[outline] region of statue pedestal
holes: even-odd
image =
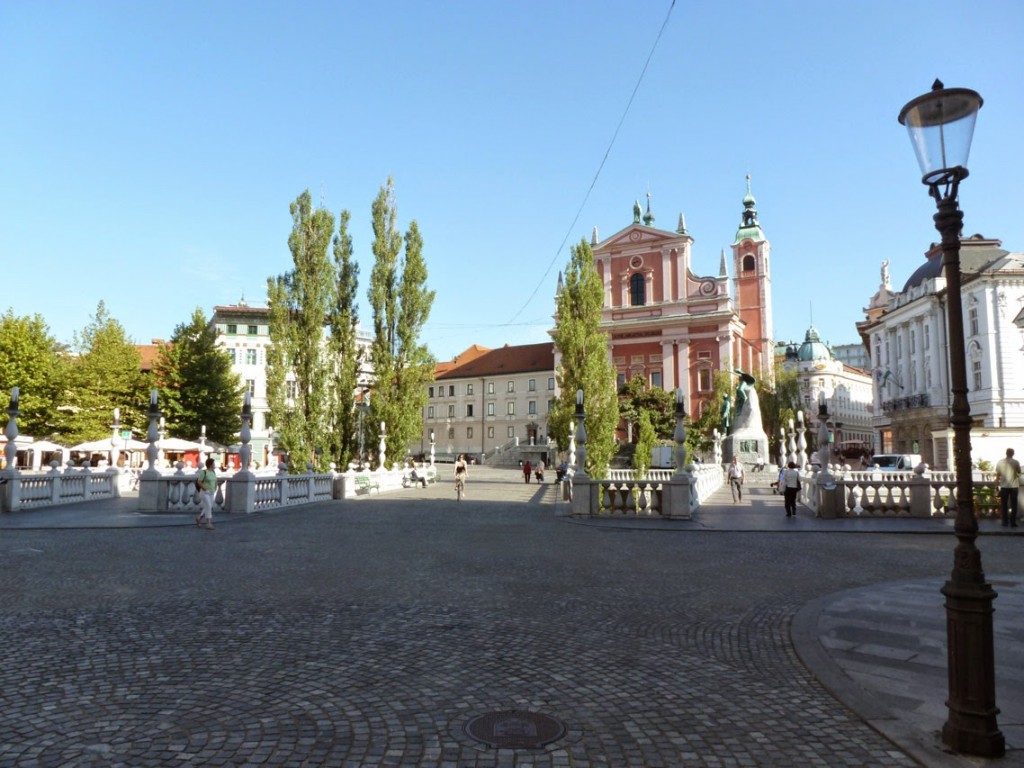
[[[726,464],[731,463],[733,457],[737,458],[741,464],[754,465],[759,457],[764,460],[766,466],[770,461],[768,450],[768,438],[763,430],[751,428],[741,428],[722,439],[722,461]]]

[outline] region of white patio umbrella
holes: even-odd
[[[198,442],[190,441],[179,438],[166,438],[158,441],[159,448],[166,451],[176,452],[195,451],[210,450],[209,444],[205,447]]]

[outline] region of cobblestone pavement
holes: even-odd
[[[915,766],[916,761],[835,700],[796,657],[789,631],[800,606],[833,593],[890,581],[944,577],[951,564],[952,541],[944,535],[731,532],[590,525],[555,516],[555,486],[526,485],[514,471],[472,470],[467,500],[456,504],[450,484],[336,504],[315,505],[223,523],[211,532],[188,526],[0,531],[0,645],[3,649],[0,766],[889,766]],[[564,722],[566,736],[539,750],[492,749],[471,739],[462,729],[477,714],[509,710],[539,711]],[[982,542],[987,572],[1019,572],[1021,539],[990,537]]]

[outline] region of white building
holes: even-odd
[[[835,437],[836,449],[861,445],[870,449],[873,444],[872,414],[873,392],[871,373],[860,368],[849,365],[838,359],[829,346],[822,342],[816,329],[812,326],[806,332],[804,341],[801,345],[791,344],[786,349],[784,367],[796,372],[806,420],[811,434],[817,434],[819,403],[823,400],[828,408],[829,417],[828,424]]]
[[[949,425],[950,406],[945,276],[942,271],[942,247],[933,243],[923,264],[908,278],[901,292],[894,292],[889,284],[888,261],[882,267],[882,284],[865,311],[867,319],[857,325],[870,350],[875,409],[873,423],[879,451],[919,453],[930,466],[952,470],[952,431]],[[972,418],[972,459],[994,461],[1003,456],[1007,447],[1024,448],[1024,330],[1015,322],[1024,308],[1024,254],[1005,251],[999,241],[975,235],[961,241],[962,300],[970,410]]]

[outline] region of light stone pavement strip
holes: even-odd
[[[674,527],[656,523],[580,522],[556,516],[556,485],[524,484],[518,472],[471,468],[467,499],[456,504],[452,483],[217,522],[215,532],[188,526],[71,530],[0,527],[0,642],[3,648],[0,766],[910,766],[916,760],[837,701],[798,659],[789,633],[800,607],[835,593],[891,581],[944,578],[951,564],[952,538],[942,535],[703,530],[701,520]],[[477,715],[504,709],[545,713],[566,723],[567,735],[540,750],[490,749],[467,736],[463,726]],[[995,573],[1019,572],[1021,538],[985,537],[985,570]],[[738,508],[706,512],[754,520],[757,512]],[[764,500],[762,515],[782,515],[771,500]]]

